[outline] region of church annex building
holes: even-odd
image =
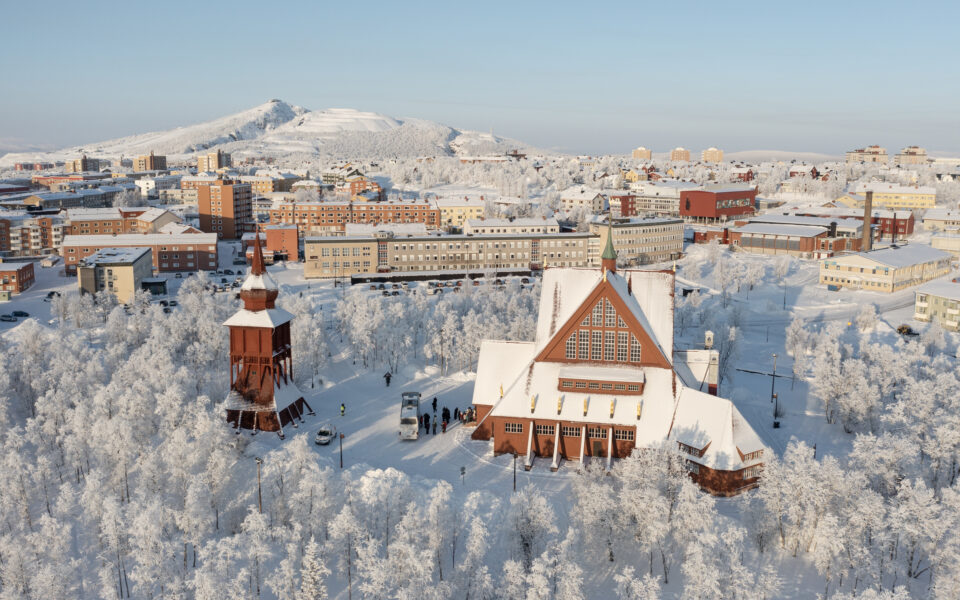
[[[561,460],[604,459],[609,467],[613,458],[627,457],[634,449],[671,443],[684,455],[693,479],[706,490],[717,495],[731,495],[757,485],[765,445],[730,400],[716,397],[716,386],[708,384],[710,369],[716,370],[715,350],[673,351],[674,272],[668,271],[616,270],[616,253],[608,240],[601,268],[557,268],[544,270],[535,342],[485,340],[481,346],[473,402],[479,416],[473,439],[493,440],[494,453],[519,453],[529,469],[536,457],[551,460],[551,468],[558,468]]]

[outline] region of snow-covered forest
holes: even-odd
[[[827,455],[800,441],[790,444],[783,456],[767,458],[762,487],[734,499],[716,499],[701,493],[687,477],[681,457],[671,448],[650,449],[615,464],[613,472],[568,466],[561,492],[529,484],[512,493],[482,487],[463,494],[448,482],[360,464],[341,472],[332,461],[313,452],[307,435],[295,432],[262,456],[259,493],[250,435],[233,435],[218,404],[227,392],[227,337],[220,323],[237,307],[230,295],[209,295],[203,275],[185,280],[177,298],[181,306],[169,314],[141,297],[129,313],[108,298],[67,294],[51,306],[60,326],[53,330],[28,320],[8,336],[1,350],[3,470],[0,541],[0,598],[252,598],[311,599],[352,595],[358,598],[764,598],[825,596],[829,598],[956,598],[960,587],[960,495],[957,490],[960,382],[936,332],[897,348],[866,342],[876,316],[865,310],[856,327],[789,325],[787,349],[799,359],[798,377],[808,380],[841,436],[855,436],[850,457]],[[312,294],[280,293],[284,307],[298,315],[292,330],[298,382],[306,389],[324,385],[324,374],[334,361],[348,361],[374,373],[430,363],[451,372],[475,369],[477,346],[484,337],[531,339],[539,290],[469,285],[462,294],[384,296],[355,287],[322,306]],[[736,298],[751,293],[742,272],[725,309],[720,295],[682,300],[690,314],[686,327],[737,327]],[[706,250],[680,265],[715,282],[718,262],[730,261],[729,270],[751,269],[740,258]],[[759,286],[796,266],[787,263],[755,275]]]

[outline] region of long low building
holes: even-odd
[[[388,231],[369,236],[359,237],[335,236],[309,237],[304,239],[304,277],[309,278],[325,278],[344,277],[358,274],[425,271],[433,272],[502,269],[538,269],[550,266],[587,266],[590,262],[590,240],[596,236],[590,233],[571,233],[520,235],[511,234],[476,236],[460,235],[398,237]]]
[[[823,259],[820,264],[819,282],[834,289],[844,288],[891,293],[935,279],[948,273],[951,268],[951,254],[926,245],[912,244],[901,246],[892,246],[867,252],[848,254]]]
[[[960,231],[960,211],[943,208],[936,208],[928,210],[924,215],[922,221],[925,229],[929,231]]]
[[[297,226],[301,237],[312,235],[324,235],[343,230],[346,223],[423,223],[430,229],[439,228],[441,220],[440,211],[434,203],[413,200],[400,202],[393,201],[377,202],[312,202],[281,204],[269,211],[271,224],[292,224]]]
[[[148,248],[152,250],[153,270],[159,272],[177,272],[207,270],[215,270],[217,266],[217,235],[212,233],[190,233],[172,234],[162,233],[140,234],[135,233],[114,235],[68,235],[64,237],[62,249],[66,273],[74,274],[81,260],[104,248]]]
[[[936,321],[946,330],[955,331],[960,330],[960,284],[955,281],[941,281],[929,282],[921,286],[916,290],[914,318],[919,321],[929,322]]]

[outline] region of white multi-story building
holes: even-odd
[[[515,219],[470,219],[465,222],[463,233],[470,235],[495,234],[559,233],[559,224],[555,218],[517,218]]]
[[[697,189],[701,187],[697,183],[672,180],[661,180],[659,181],[639,181],[631,184],[631,189],[635,194],[635,210],[638,215],[650,214],[662,216],[679,216],[679,205],[681,192],[685,190]]]

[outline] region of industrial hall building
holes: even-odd
[[[259,236],[256,235],[251,269],[240,289],[240,297],[245,305],[224,323],[230,330],[230,375],[231,389],[226,400],[226,419],[238,429],[275,432],[284,437],[283,428],[289,425],[297,427],[304,413],[314,414],[293,380],[293,371],[290,323],[294,318],[292,314],[275,306],[278,290],[277,285],[266,271]]]
[[[485,340],[481,345],[473,402],[478,417],[473,439],[492,440],[494,454],[515,453],[524,458],[526,468],[531,468],[536,460],[546,460],[554,471],[565,461],[600,460],[610,467],[613,459],[628,457],[635,448],[652,448],[667,442],[683,454],[692,477],[703,489],[718,495],[732,495],[757,484],[766,446],[730,400],[716,397],[717,354],[714,349],[673,351],[674,272],[617,269],[612,237],[608,235],[601,268],[549,268],[544,271],[535,342]]]

